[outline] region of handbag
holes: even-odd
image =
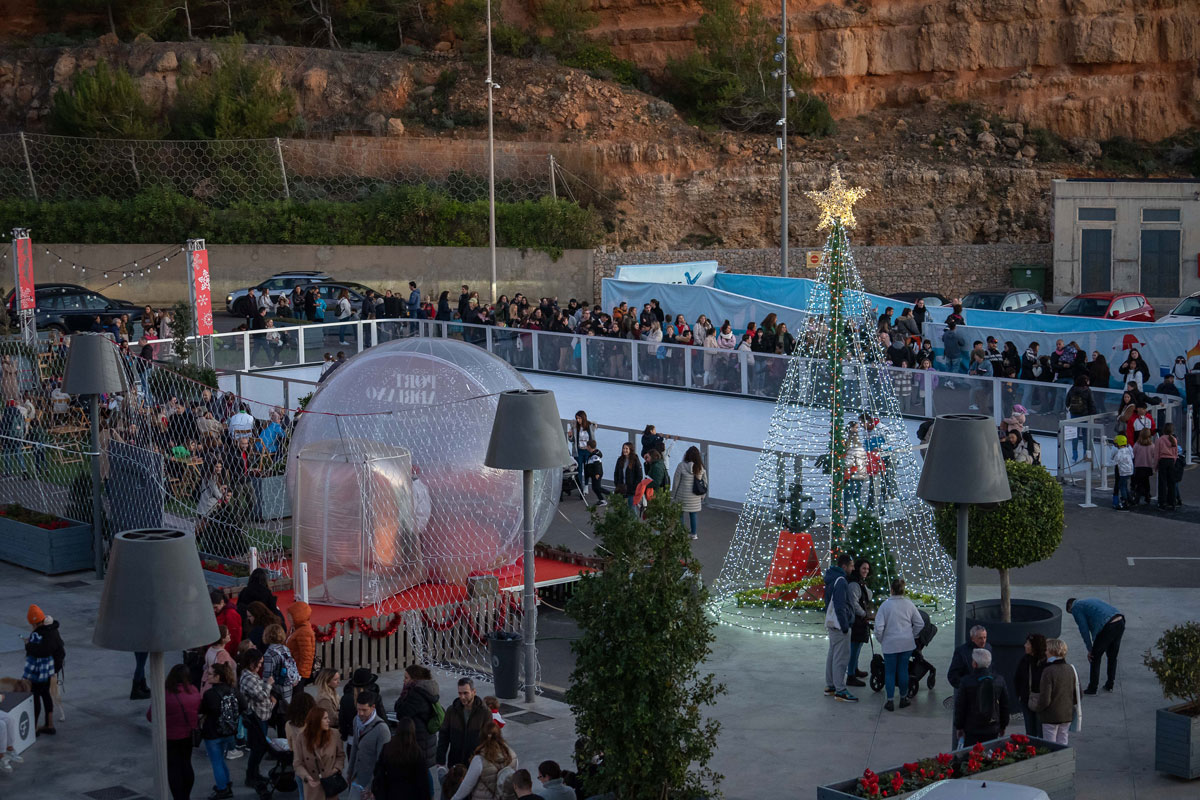
[[[1082,707],[1078,675],[1073,665],[1071,666],[1075,678],[1074,689],[1074,697],[1075,701],[1072,719],[1069,728],[1069,732],[1079,732],[1082,728]]]
[[[692,488],[693,494],[701,496],[708,494],[708,488],[706,480],[704,477],[694,476],[693,481],[693,486]]]
[[[1036,691],[1030,691],[1027,706],[1031,712],[1040,701],[1040,693]],[[1029,685],[1032,686],[1032,664],[1030,664],[1028,669]]]
[[[203,741],[202,732],[198,725],[198,716],[195,724],[191,725],[190,732],[191,743],[193,748],[199,748]],[[183,706],[177,692],[174,693],[185,721],[187,721],[186,710]]]
[[[322,789],[327,798],[336,797],[347,790],[349,786],[343,774],[339,771],[335,771],[333,774],[318,779]],[[319,758],[317,761],[318,770],[323,771]]]

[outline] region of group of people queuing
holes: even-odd
[[[586,501],[589,490],[596,495],[596,506],[607,506],[607,496],[613,493],[623,498],[630,509],[641,513],[656,493],[665,492],[682,506],[681,521],[693,540],[698,539],[698,517],[708,490],[708,474],[698,447],[693,445],[687,449],[670,478],[668,439],[659,433],[653,424],[645,426],[640,441],[640,453],[629,441],[623,442],[612,472],[614,493],[602,485],[605,474],[602,452],[597,445],[596,426],[584,410],[578,410],[567,428],[567,438],[573,453],[579,490]]]

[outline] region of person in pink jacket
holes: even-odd
[[[1175,479],[1176,467],[1176,460],[1179,456],[1179,445],[1174,433],[1174,427],[1172,423],[1165,423],[1162,428],[1161,433],[1156,442],[1156,449],[1158,477],[1158,505],[1160,509],[1173,510],[1182,504],[1178,483]]]
[[[1148,505],[1151,500],[1151,488],[1150,479],[1157,465],[1158,451],[1149,428],[1143,428],[1138,431],[1136,440],[1133,445],[1134,472],[1132,482],[1132,504],[1136,505],[1143,500]]]
[[[167,772],[168,784],[173,800],[188,800],[195,780],[191,759],[193,749],[192,731],[199,727],[199,710],[201,695],[190,681],[187,666],[178,663],[169,672],[165,681],[166,692],[165,713],[167,748]],[[152,719],[149,708],[146,714],[147,720]]]

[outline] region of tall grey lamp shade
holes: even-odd
[[[108,394],[127,390],[127,384],[117,349],[105,335],[93,333],[79,333],[71,336],[62,388],[65,393],[75,395]]]
[[[93,636],[94,644],[107,649],[149,653],[149,664],[155,764],[155,797],[160,800],[168,799],[165,682],[163,652],[203,647],[220,639],[193,534],[167,529],[142,529],[122,532],[115,536]]]
[[[90,397],[89,409],[90,449],[92,453],[99,453],[99,415],[100,395],[126,391],[128,387],[118,351],[109,339],[102,334],[80,333],[72,336],[64,373],[62,390],[68,394]],[[104,576],[104,550],[100,463],[99,458],[91,457],[93,548],[95,571],[98,578]]]
[[[509,470],[530,470],[551,469],[569,465],[573,461],[566,442],[553,392],[544,390],[514,390],[500,393],[493,427],[484,463],[488,467]]]
[[[534,470],[561,468],[571,463],[572,459],[567,446],[554,393],[543,390],[515,390],[500,393],[494,422],[484,463],[489,468],[522,471],[523,593],[523,631],[525,702],[532,703],[535,699],[537,668],[535,644],[537,625],[533,515]]]
[[[937,417],[926,453],[917,491],[917,496],[933,504],[953,503],[962,504],[995,504],[1012,498],[995,424],[991,417],[975,414],[952,414]]]
[[[102,648],[132,652],[165,652],[205,646],[217,640],[219,633],[193,535],[176,530],[144,529],[123,532],[115,535],[92,642]]]

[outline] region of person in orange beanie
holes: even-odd
[[[305,683],[312,678],[312,670],[315,654],[315,633],[310,624],[312,611],[310,606],[306,602],[296,601],[289,606],[286,612],[292,623],[293,631],[286,641],[286,645],[295,660],[297,669]]]
[[[50,679],[62,669],[65,653],[63,642],[58,630],[59,623],[46,614],[36,605],[30,605],[26,618],[33,631],[25,639],[26,660],[23,678],[30,681],[34,698],[35,724],[44,706],[46,724],[37,730],[38,734],[56,734],[53,718],[53,702],[50,691]]]

